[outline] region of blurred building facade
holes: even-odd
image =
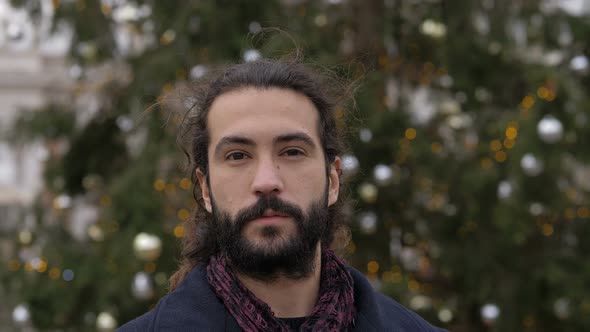
[[[32,218],[26,218],[28,208],[42,188],[42,164],[47,155],[47,151],[41,142],[33,140],[24,142],[13,139],[16,130],[14,126],[18,118],[27,110],[40,110],[43,106],[53,102],[63,102],[71,85],[66,65],[65,58],[69,46],[67,40],[69,36],[62,35],[57,37],[49,36],[51,14],[44,4],[42,14],[32,19],[25,10],[13,8],[6,1],[0,0],[0,232],[4,233],[22,225],[21,221]]]

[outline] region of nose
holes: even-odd
[[[283,191],[283,181],[280,172],[279,166],[270,158],[262,158],[258,161],[254,177],[252,181],[252,192],[258,196],[263,196],[271,194],[278,194]]]

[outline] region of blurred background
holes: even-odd
[[[109,331],[148,310],[167,292],[167,281],[177,264],[184,223],[194,205],[190,175],[184,170],[185,158],[175,141],[181,117],[155,104],[188,83],[202,79],[216,65],[286,55],[300,47],[310,62],[332,69],[346,79],[357,79],[360,66],[365,72],[351,115],[350,149],[342,160],[353,204],[348,207],[353,238],[346,248],[345,258],[368,276],[374,286],[439,326],[456,331],[590,331],[590,243],[583,240],[590,236],[590,67],[590,0],[283,0],[271,1],[189,0],[185,1],[79,0],[0,1],[0,331]],[[260,31],[273,26],[288,32],[296,41],[279,32],[267,39]],[[171,108],[186,109],[192,98],[179,94]]]

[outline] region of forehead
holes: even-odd
[[[208,126],[210,137],[210,143],[214,145],[222,138],[229,135],[242,135],[254,138],[268,136],[281,135],[291,131],[303,131],[319,144],[318,125],[319,117],[318,110],[307,96],[289,89],[275,88],[262,89],[256,88],[243,88],[225,93],[216,98],[210,108],[208,116]]]

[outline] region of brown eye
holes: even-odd
[[[234,152],[230,154],[226,157],[226,159],[231,160],[240,160],[245,159],[246,155],[244,153],[240,152]]]
[[[303,155],[303,152],[301,150],[295,149],[289,149],[285,151],[284,154],[288,156],[294,156]]]

